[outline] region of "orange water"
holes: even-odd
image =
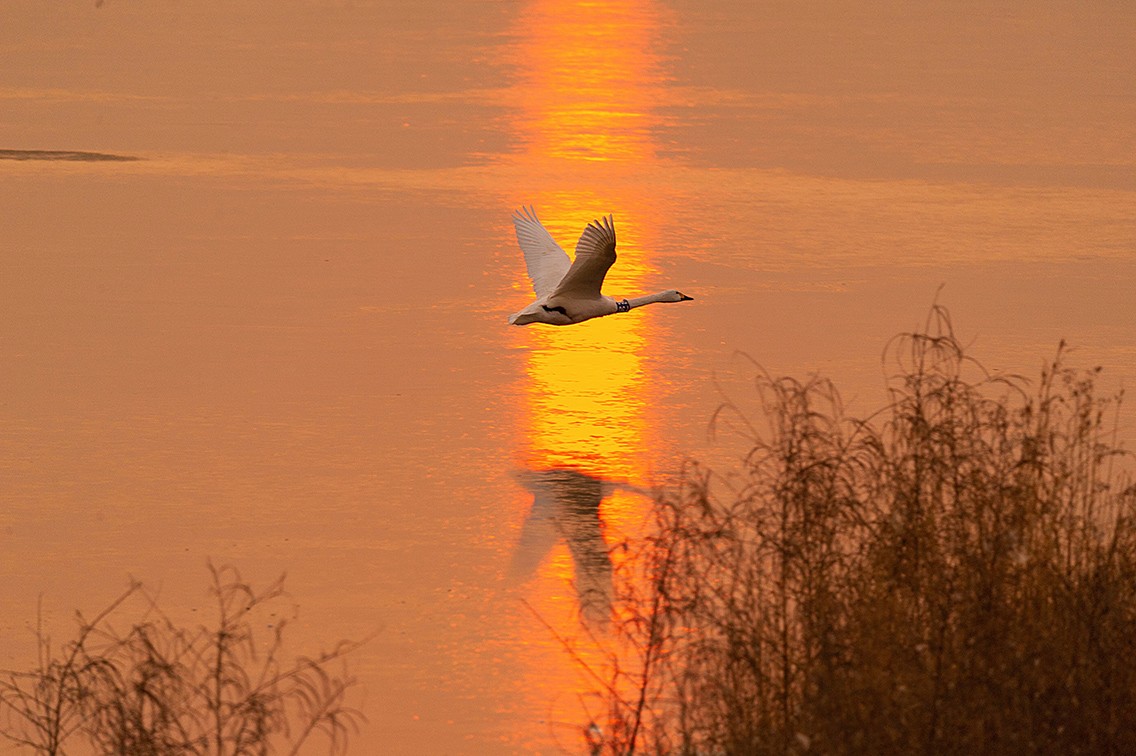
[[[650,487],[667,483],[688,454],[725,466],[742,445],[727,433],[708,439],[707,421],[724,396],[746,398],[747,354],[773,374],[832,376],[854,415],[873,412],[883,399],[881,349],[892,334],[919,326],[935,296],[951,309],[960,336],[991,369],[1033,374],[1066,338],[1076,365],[1103,365],[1106,389],[1136,380],[1136,273],[1136,11],[1059,2],[997,11],[979,3],[944,6],[714,2],[305,2],[45,5],[13,2],[0,32],[5,64],[0,85],[0,263],[0,668],[28,663],[38,596],[52,636],[66,638],[75,608],[92,615],[136,576],[155,589],[172,617],[192,624],[208,613],[205,560],[233,564],[261,584],[283,572],[299,615],[289,638],[297,652],[375,634],[350,660],[368,722],[356,739],[358,753],[558,753],[580,748],[580,729],[598,709],[593,682],[561,645],[600,665],[587,635],[604,636],[612,571],[643,521]],[[531,300],[509,218],[516,206],[530,203],[569,253],[587,220],[614,213],[620,253],[605,290],[620,296],[674,287],[696,297],[566,329],[507,327],[505,317]],[[32,150],[72,150],[138,157],[140,161],[54,160]]]

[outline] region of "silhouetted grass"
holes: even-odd
[[[762,410],[755,420],[728,404],[716,419],[746,433],[753,449],[745,460],[744,485],[721,497],[709,471],[693,466],[681,487],[656,501],[657,528],[623,582],[625,652],[603,692],[609,716],[602,736],[588,735],[593,753],[744,754],[903,754],[1136,753],[1136,491],[1117,463],[1126,456],[1105,423],[1121,397],[1099,398],[1093,389],[1096,371],[1078,372],[1063,365],[1063,347],[1032,389],[1024,379],[991,377],[963,352],[944,309],[935,306],[923,332],[900,335],[890,343],[884,358],[893,371],[890,407],[866,420],[845,417],[835,386],[823,379],[757,378]]]
[[[283,596],[283,576],[263,590],[253,590],[232,567],[215,568],[210,563],[211,593],[216,601],[215,625],[189,629],[175,626],[150,599],[145,616],[119,632],[112,622],[130,596],[145,595],[141,583],[134,582],[120,597],[90,621],[78,614],[78,635],[56,651],[44,632],[38,632],[39,666],[27,672],[5,671],[0,682],[0,737],[41,754],[63,754],[72,751],[136,755],[203,754],[224,755],[312,752],[318,732],[329,753],[345,752],[348,737],[363,716],[345,705],[345,693],[355,680],[328,668],[359,644],[342,642],[330,652],[288,663],[281,658],[283,634],[288,621],[274,618],[268,632],[258,632]]]

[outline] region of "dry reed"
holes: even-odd
[[[903,754],[1136,753],[1136,490],[1123,472],[1127,458],[1105,420],[1121,397],[1099,398],[1093,388],[1097,371],[1079,372],[1064,366],[1062,347],[1032,392],[1022,378],[989,376],[959,345],[945,309],[935,306],[923,331],[896,336],[884,353],[891,370],[889,407],[865,420],[845,417],[836,388],[827,380],[756,379],[762,410],[757,423],[731,403],[716,418],[746,432],[753,448],[745,460],[744,485],[721,497],[709,471],[693,466],[681,486],[656,500],[656,530],[621,581],[624,649],[602,694],[609,712],[602,736],[588,735],[592,753],[741,754]]]
[[[295,754],[317,746],[319,734],[328,753],[345,753],[349,734],[356,729],[363,715],[345,704],[345,695],[354,680],[329,668],[359,644],[343,642],[327,653],[286,663],[282,658],[283,634],[288,623],[276,610],[283,596],[283,576],[259,592],[243,581],[234,568],[210,566],[212,595],[216,603],[216,625],[187,629],[171,623],[137,581],[91,621],[78,614],[79,634],[56,651],[42,628],[37,633],[39,660],[35,670],[0,672],[0,738],[40,754],[61,755],[69,752],[163,756],[175,754],[221,756],[280,753]],[[111,623],[128,599],[141,596],[146,602],[145,617],[119,632]]]

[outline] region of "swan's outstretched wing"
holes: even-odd
[[[575,260],[554,291],[553,297],[566,297],[595,299],[601,297],[601,288],[605,275],[616,259],[616,235],[612,215],[594,221],[588,224],[577,243]]]
[[[543,297],[553,291],[564,277],[570,267],[570,261],[567,254],[554,240],[538,219],[532,207],[523,207],[514,212],[513,219],[518,242],[524,254],[528,273],[537,297]]]

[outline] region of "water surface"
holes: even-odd
[[[1106,389],[1136,379],[1131,286],[1136,277],[1136,13],[1119,4],[959,5],[699,2],[335,2],[46,5],[14,2],[0,35],[6,66],[0,82],[0,158],[0,199],[5,209],[0,264],[0,575],[0,667],[30,660],[38,596],[54,637],[64,638],[76,607],[91,613],[118,594],[131,574],[159,587],[167,611],[189,623],[208,613],[205,560],[233,564],[260,583],[283,572],[300,616],[291,633],[297,651],[376,634],[351,660],[368,723],[357,738],[358,753],[556,753],[579,748],[595,685],[560,646],[610,615],[610,576],[645,515],[648,491],[669,481],[688,455],[724,464],[742,448],[732,437],[707,438],[707,423],[723,392],[745,392],[746,354],[775,374],[832,376],[852,413],[870,414],[884,399],[880,353],[892,334],[920,326],[933,299],[950,307],[959,335],[991,369],[1033,374],[1066,338],[1076,365],[1103,365]],[[674,287],[697,298],[566,329],[506,327],[505,318],[531,298],[508,217],[528,203],[569,251],[587,220],[613,212],[621,242],[606,290],[619,296]]]

